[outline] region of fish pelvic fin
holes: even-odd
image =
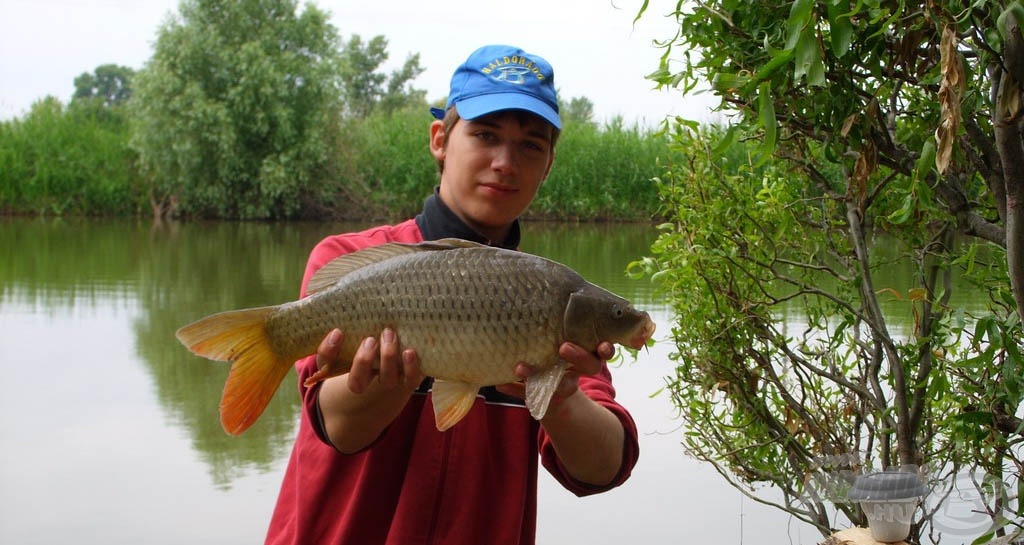
[[[435,423],[438,430],[443,432],[455,425],[468,413],[476,399],[480,386],[458,381],[435,379],[432,388],[432,400],[435,416]]]
[[[264,326],[267,317],[279,307],[262,307],[252,309],[223,312],[209,316],[182,327],[176,333],[177,338],[193,353],[212,360],[233,362],[220,401],[221,424],[225,431],[232,435],[241,434],[255,422],[265,409],[282,381],[293,365],[292,361],[278,356],[272,346]]]
[[[560,360],[558,362],[531,376],[526,380],[525,393],[525,403],[532,417],[537,420],[541,420],[547,412],[551,399],[559,384],[567,368],[567,364]]]

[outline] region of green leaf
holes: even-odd
[[[810,21],[814,4],[814,0],[796,0],[792,5],[791,10],[787,24],[787,39],[785,49],[790,50],[795,47],[803,34],[805,29]]]
[[[896,21],[904,14],[901,10],[895,10],[886,21],[878,25],[878,30],[869,36],[867,40],[873,40],[882,36],[895,25]],[[876,23],[890,11],[887,9],[879,9],[876,16],[870,20],[872,24]]]
[[[806,77],[807,85],[816,86],[825,86],[823,62],[813,27],[807,27],[797,43],[795,56],[794,83],[798,82],[802,77]]]
[[[821,56],[816,56],[815,59],[810,68],[807,75],[807,82],[810,86],[819,87],[824,87],[826,83],[824,62]]]
[[[913,180],[915,183],[924,180],[927,175],[935,165],[936,145],[932,138],[926,138],[913,172]]]
[[[762,66],[757,72],[754,78],[743,89],[744,93],[748,93],[752,90],[752,86],[768,80],[783,67],[792,61],[794,57],[794,49],[785,49],[785,50],[774,53],[770,61]]]
[[[889,221],[897,225],[905,223],[909,220],[918,201],[911,192],[906,195],[903,199],[903,203],[896,211],[889,215]]]
[[[719,93],[728,94],[734,93],[736,89],[744,88],[751,80],[749,75],[730,73],[717,73],[712,80],[712,88]],[[647,79],[653,79],[650,75]]]
[[[733,145],[737,131],[737,125],[731,125],[712,150],[712,154],[715,156],[720,156]]]
[[[839,58],[843,57],[849,50],[852,43],[852,39],[854,31],[854,27],[850,19],[850,14],[846,12],[849,8],[849,1],[842,0],[841,1],[829,2],[827,6],[827,14],[830,31],[830,42],[833,53]]]
[[[668,70],[667,66],[662,66],[657,70],[645,76],[645,79],[652,81],[661,85],[665,85],[671,80],[672,76],[671,72]]]
[[[638,22],[646,11],[649,5],[649,0],[644,0],[635,17],[633,21],[634,26]]]
[[[763,129],[764,137],[761,149],[761,156],[758,162],[758,166],[762,165],[773,155],[777,141],[777,122],[771,92],[771,86],[770,82],[764,82],[759,86],[758,103],[758,109],[759,123]]]
[[[813,33],[805,32],[801,34],[796,46],[794,65],[794,83],[797,83],[807,72],[814,58],[817,54],[816,43],[813,37]]]
[[[966,424],[970,424],[978,426],[986,426],[991,425],[994,417],[993,413],[985,411],[966,411],[954,415],[950,417],[950,420]]]

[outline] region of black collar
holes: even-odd
[[[510,249],[518,248],[521,236],[520,225],[518,219],[514,221],[508,237],[505,241],[491,241],[467,225],[452,211],[448,207],[439,196],[439,187],[436,187],[434,193],[425,199],[422,212],[416,216],[415,220],[425,240],[429,241],[444,238],[457,238],[494,246]]]

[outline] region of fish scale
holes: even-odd
[[[307,298],[275,306],[224,312],[204,318],[177,330],[178,339],[193,352],[210,359],[234,362],[221,399],[221,423],[229,433],[241,433],[257,419],[295,360],[315,353],[320,342],[336,327],[344,333],[338,361],[326,363],[307,380],[307,385],[347,372],[361,342],[387,328],[394,330],[401,346],[415,349],[423,373],[435,378],[432,398],[439,431],[457,423],[471,407],[479,387],[516,381],[515,368],[520,361],[531,365],[535,372],[526,383],[526,404],[534,418],[541,419],[566,367],[556,355],[561,342],[570,341],[592,352],[601,340],[641,348],[655,329],[648,313],[636,310],[627,301],[586,281],[568,266],[526,253],[489,247],[454,239],[412,245],[391,243],[344,255],[325,265],[309,280]]]
[[[582,278],[567,278],[555,293],[544,279],[551,272],[537,266],[536,257],[526,254],[506,253],[496,260],[476,250],[465,249],[404,255],[384,263],[366,267],[341,278],[335,286],[308,299],[307,304],[284,310],[273,319],[288,322],[313,322],[310,331],[296,336],[304,340],[304,345],[295,352],[306,352],[310,343],[319,342],[333,327],[341,328],[346,334],[341,350],[341,360],[351,361],[363,337],[377,335],[386,326],[394,329],[401,345],[416,348],[423,373],[433,376],[446,376],[479,384],[498,384],[515,380],[514,367],[520,361],[538,365],[548,364],[555,355],[561,331],[562,312],[571,291],[583,283]],[[268,332],[273,338],[294,333],[277,334],[268,323]],[[308,312],[317,317],[314,321],[304,320],[302,315]],[[504,278],[510,282],[495,283],[494,278]],[[503,362],[503,366],[494,365],[495,360]]]

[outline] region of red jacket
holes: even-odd
[[[379,544],[531,544],[535,543],[538,456],[547,470],[569,490],[580,496],[597,493],[617,486],[627,479],[638,457],[637,428],[627,411],[614,401],[614,391],[607,367],[597,376],[579,378],[581,391],[616,414],[625,428],[623,465],[613,483],[599,488],[575,481],[560,463],[547,435],[519,400],[506,397],[486,387],[466,418],[445,433],[437,432],[428,393],[416,392],[398,417],[371,446],[355,454],[343,455],[322,440],[317,407],[318,386],[306,389],[300,385],[316,369],[314,356],[296,363],[303,407],[299,429],[266,539],[267,545],[332,544],[370,545]],[[414,219],[394,226],[383,226],[358,233],[330,236],[318,244],[309,258],[302,290],[314,272],[335,257],[365,247],[393,241],[415,243],[424,239]]]

